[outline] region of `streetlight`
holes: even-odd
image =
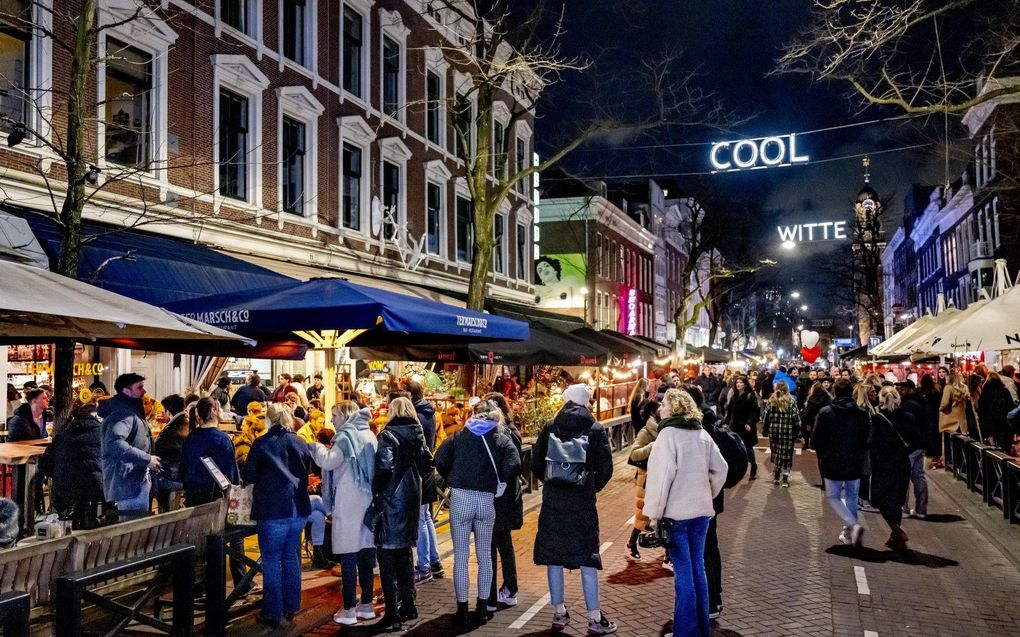
[[[790,293],[790,298],[795,299],[799,299],[801,295],[800,292],[795,290]]]
[[[806,311],[808,310],[808,306],[805,304],[800,306],[800,310],[802,311]]]
[[[781,247],[787,250],[791,250],[795,248],[796,247],[796,243],[794,241],[790,240],[786,240],[781,243]]]

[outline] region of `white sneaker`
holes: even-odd
[[[911,509],[910,513],[910,517],[923,520],[927,517],[926,514],[920,513],[913,509]]]
[[[357,619],[374,619],[376,616],[372,604],[359,604],[356,608],[356,615]]]
[[[863,526],[859,524],[855,524],[851,530],[851,540],[853,545],[858,547],[861,546],[862,542],[863,535],[865,530]]]
[[[505,587],[501,587],[497,593],[497,601],[509,607],[513,607],[518,605],[518,600],[516,595],[510,595],[509,591]]]
[[[843,544],[850,544],[851,540],[849,532],[847,528],[844,528],[838,537],[838,541]]]
[[[333,616],[333,622],[342,625],[353,625],[357,624],[358,618],[356,609],[339,609]]]

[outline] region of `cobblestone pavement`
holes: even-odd
[[[783,489],[762,478],[727,491],[725,510],[717,522],[724,567],[724,610],[713,635],[732,637],[775,635],[850,636],[950,636],[955,637],[1020,635],[1020,566],[1011,548],[1020,545],[1020,532],[986,513],[967,490],[944,473],[931,476],[930,517],[925,521],[905,519],[911,552],[900,556],[885,548],[888,529],[878,514],[862,513],[865,546],[857,550],[837,543],[840,523],[824,504],[814,454],[797,455],[790,489]],[[625,549],[634,508],[632,469],[618,456],[615,477],[598,499],[605,567],[601,575],[602,610],[621,626],[618,634],[644,637],[670,634],[673,594],[671,573],[661,567],[661,551],[643,551],[640,563],[627,559]],[[450,577],[421,585],[418,590],[419,621],[405,625],[407,635],[438,636],[463,634],[516,636],[550,635],[551,616],[544,570],[532,564],[531,552],[537,521],[536,507],[526,514],[524,529],[514,534],[520,576],[519,606],[499,611],[491,623],[471,631],[458,631],[451,624],[454,601]],[[250,615],[237,620],[229,633],[249,635],[312,635],[373,634],[372,621],[356,627],[338,627],[328,619],[340,604],[337,579],[324,571],[306,572],[304,609],[290,626],[271,632],[251,622]],[[564,635],[584,635],[587,629],[579,573],[567,573],[566,599],[573,618]],[[443,529],[441,550],[450,552],[449,538]],[[758,449],[759,463],[765,473],[766,451]],[[452,575],[452,556],[444,559],[447,572]]]

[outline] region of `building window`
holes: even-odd
[[[426,249],[429,254],[441,254],[442,204],[442,188],[438,185],[427,181],[426,206],[426,230],[427,234]]]
[[[141,168],[147,166],[150,160],[150,138],[152,126],[151,98],[153,86],[152,67],[152,55],[111,38],[107,40],[107,52],[105,82],[105,155],[107,160],[121,165]]]
[[[248,154],[249,114],[248,99],[230,91],[221,89],[219,99],[219,138],[218,142],[219,162],[219,190],[221,196],[242,200],[248,200]]]
[[[465,95],[457,95],[453,116],[453,122],[456,139],[456,156],[468,162],[468,157],[473,155],[473,104]]]
[[[383,162],[383,203],[384,211],[383,238],[387,240],[391,239],[395,236],[396,226],[400,221],[401,217],[400,210],[400,166],[389,162]]]
[[[357,97],[363,97],[362,88],[363,20],[362,15],[351,9],[345,7],[343,13],[343,40],[342,49],[343,59],[342,80],[344,90]]]
[[[493,235],[494,243],[492,259],[493,271],[504,275],[506,271],[505,264],[505,252],[506,216],[501,214],[496,214],[493,219]]]
[[[527,143],[522,137],[516,137],[515,164],[515,173],[519,173],[526,169],[527,165]],[[523,194],[527,192],[529,179],[526,178],[516,181],[515,188],[518,192]]]
[[[505,178],[506,154],[506,143],[505,145],[506,130],[504,124],[499,121],[493,121],[493,142],[492,173],[496,179],[501,180]]]
[[[456,197],[456,257],[458,261],[469,262],[471,261],[473,245],[473,210],[472,203],[469,199],[462,197]]]
[[[523,224],[517,224],[516,243],[517,275],[518,280],[527,280],[528,268],[529,263],[527,247],[527,226]]]
[[[383,37],[383,112],[392,117],[399,119],[400,115],[400,89],[401,53],[399,44],[388,37]]]
[[[426,114],[426,132],[428,141],[438,145],[442,145],[440,140],[441,106],[442,101],[441,84],[441,79],[439,75],[432,71],[428,71],[426,75],[426,89],[427,93]]]
[[[285,116],[282,120],[282,139],[283,211],[298,215],[304,215],[305,155],[306,151],[305,124]]]
[[[223,23],[243,33],[248,33],[248,0],[220,0],[220,17]]]
[[[30,81],[29,69],[30,57],[31,32],[20,24],[0,24],[0,119],[0,130],[10,130],[13,123],[28,124],[28,105],[27,92]],[[7,21],[12,23],[15,16],[20,16],[24,21],[31,18],[31,2],[14,1],[8,10],[10,17]]]
[[[283,0],[283,53],[288,59],[305,66],[306,52],[306,0]]]
[[[362,149],[344,143],[342,159],[343,164],[342,223],[344,228],[360,232],[362,230],[361,211],[362,183]]]

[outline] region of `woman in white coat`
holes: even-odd
[[[644,513],[660,531],[668,531],[669,541],[668,550],[674,569],[675,584],[674,637],[709,637],[712,631],[709,616],[708,584],[704,562],[705,542],[710,521],[715,514],[712,500],[722,491],[729,467],[712,438],[701,424],[703,414],[690,394],[682,390],[670,389],[665,392],[660,409],[658,435],[649,457],[645,487]]]
[[[374,593],[375,541],[373,531],[363,523],[364,516],[372,501],[372,485],[378,441],[370,429],[371,411],[360,408],[352,401],[341,401],[332,409],[332,422],[337,432],[329,449],[318,443],[311,445],[314,461],[323,470],[322,492],[325,505],[340,514],[332,517],[332,546],[334,554],[340,555],[342,590],[344,607],[334,614],[333,619],[337,624],[354,625],[360,619],[373,619],[375,615],[372,604]],[[360,583],[361,588],[360,603],[356,594],[356,586]]]

